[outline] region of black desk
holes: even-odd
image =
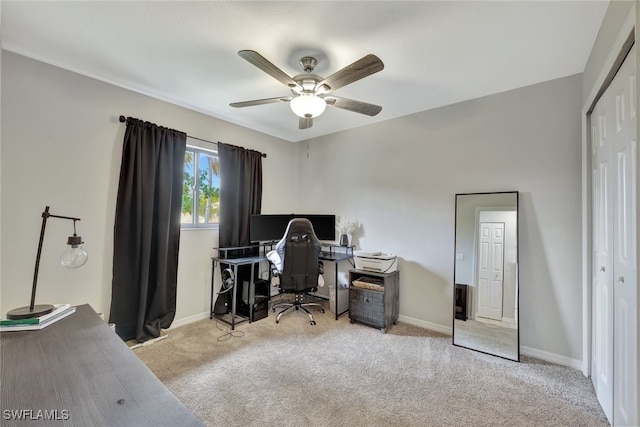
[[[214,306],[215,298],[214,287],[215,269],[218,263],[228,264],[234,273],[234,277],[238,277],[237,272],[238,267],[242,265],[249,265],[254,266],[262,262],[267,262],[266,253],[275,247],[276,241],[272,241],[253,246],[222,248],[216,248],[223,256],[212,257],[211,282],[210,319],[216,318],[221,321],[231,326],[232,331],[236,325],[245,322],[253,323],[253,310],[249,310],[249,317],[238,314],[236,310],[237,299],[237,283],[232,290],[232,306],[229,315],[231,319],[227,319],[219,315],[214,315]],[[338,318],[348,312],[348,309],[338,313],[339,307],[338,303],[339,295],[338,273],[340,262],[352,259],[353,255],[354,246],[342,246],[335,244],[323,243],[319,259],[323,261],[333,262],[335,267],[335,291],[336,299],[335,304],[336,308],[335,319],[338,320]],[[260,255],[254,256],[235,258],[228,258],[226,254],[231,251],[245,250],[246,249],[256,249]],[[253,274],[251,274],[248,293],[249,297],[249,306],[252,307],[254,303],[255,291]]]
[[[22,426],[26,425],[61,426],[204,426],[201,422],[167,389],[147,367],[101,319],[89,305],[78,306],[75,313],[41,330],[36,331],[4,332],[0,333],[1,349],[0,374],[2,380],[0,416],[2,426]],[[22,414],[27,420],[10,419],[12,410],[15,415]],[[46,415],[45,410],[52,419],[46,420],[37,417]]]
[[[342,246],[334,244],[322,244],[322,250],[319,257],[320,260],[325,261],[333,262],[335,269],[335,284],[334,282],[335,290],[335,319],[338,320],[340,316],[341,316],[348,312],[348,308],[340,313],[339,310],[339,290],[338,275],[340,262],[353,259],[353,254],[354,246]],[[343,250],[338,251],[338,247]]]
[[[253,307],[255,295],[255,288],[253,270],[253,266],[262,262],[268,261],[265,255],[239,258],[229,258],[212,257],[211,282],[210,320],[214,318],[214,300],[215,302],[214,286],[215,268],[218,262],[230,265],[236,279],[238,277],[237,270],[240,265],[252,265],[252,273],[250,279],[248,295],[249,293],[249,306]],[[232,291],[232,306],[230,314],[230,321],[220,316],[216,315],[217,319],[231,326],[231,330],[235,330],[235,325],[248,321],[253,323],[253,310],[249,309],[249,317],[242,316],[236,312],[237,299],[237,284],[234,284]],[[237,321],[238,316],[243,318]]]

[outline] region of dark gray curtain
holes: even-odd
[[[170,327],[175,315],[177,272],[184,159],[186,146],[186,133],[180,132],[128,117],[125,132],[115,217],[112,295],[109,321],[116,324],[116,331],[123,340],[136,339],[141,342],[160,336],[160,330]]]
[[[261,210],[262,186],[262,153],[227,144],[218,143],[218,153],[220,169],[219,247],[232,247],[250,245],[249,230],[249,220],[251,214],[259,214]]]
[[[262,154],[256,151],[218,142],[218,153],[220,168],[220,200],[219,223],[219,247],[231,247],[246,246],[250,244],[249,227],[250,215],[261,213],[262,183]],[[214,310],[218,315],[229,311],[232,305],[231,292],[227,292],[217,297]],[[249,265],[244,265],[237,268],[236,283],[241,284],[250,281],[251,276],[256,274]],[[257,255],[249,250],[239,250],[235,251],[226,251],[225,255],[229,258]],[[221,271],[228,268],[228,264],[219,263]],[[239,304],[242,305],[242,292],[238,292]]]

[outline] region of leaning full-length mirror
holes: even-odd
[[[519,361],[518,274],[518,192],[508,192],[456,194],[454,295],[453,344],[508,359]]]

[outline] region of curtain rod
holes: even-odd
[[[193,139],[212,144],[216,144],[217,146],[217,142],[215,142],[200,138],[187,135],[187,137]],[[119,117],[119,122],[124,123],[126,123],[127,120],[125,116],[121,115]],[[262,157],[263,158],[267,158],[267,154],[263,153],[260,153]]]

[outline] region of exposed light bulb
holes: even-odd
[[[290,106],[293,112],[298,116],[304,118],[315,118],[322,114],[326,108],[326,101],[323,99],[317,96],[312,92],[304,92],[290,101]]]
[[[61,265],[67,268],[73,269],[78,268],[82,266],[86,263],[88,259],[88,255],[86,251],[82,247],[83,244],[81,236],[74,235],[69,237],[67,243],[69,246],[61,255],[59,259]]]

